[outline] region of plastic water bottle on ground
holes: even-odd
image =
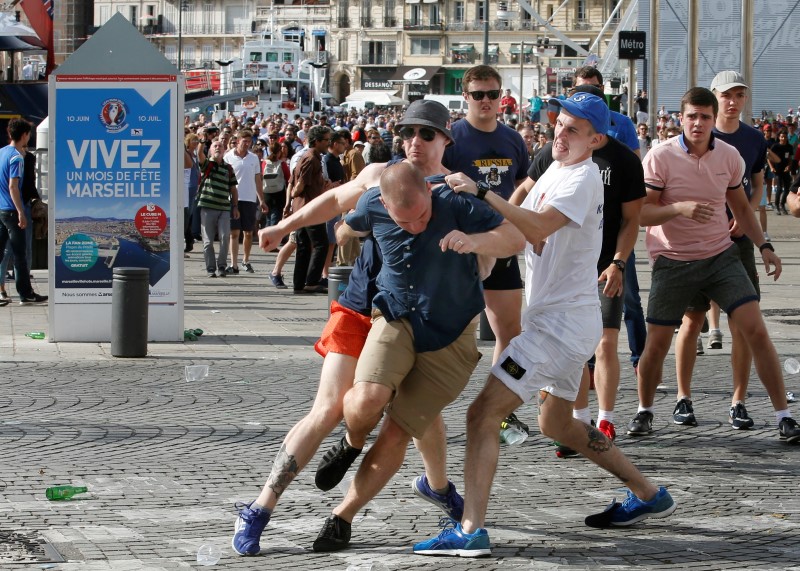
[[[793,358],[787,358],[784,363],[784,367],[785,371],[789,374],[796,374],[800,373],[800,363],[797,359]]]
[[[525,441],[528,437],[527,433],[517,426],[510,425],[500,431],[500,438],[501,442],[511,445],[519,444]]]
[[[217,564],[220,560],[222,554],[220,548],[212,544],[204,544],[198,549],[196,559],[198,564],[205,566],[212,566]]]
[[[188,382],[192,382],[201,380],[207,377],[209,369],[209,365],[190,365],[185,367],[185,377]]]

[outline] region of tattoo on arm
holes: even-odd
[[[539,411],[540,413],[545,402],[549,395],[550,394],[545,391],[541,390],[539,393],[539,400],[538,405]]]
[[[272,470],[266,484],[273,490],[277,497],[280,497],[285,490],[298,474],[299,468],[294,456],[287,453],[285,442],[278,453],[273,464]]]

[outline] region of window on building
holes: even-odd
[[[184,45],[183,52],[183,61],[185,67],[196,67],[195,57],[196,59],[196,50],[194,45],[188,44],[190,45]]]
[[[438,25],[441,19],[440,16],[440,7],[438,3],[434,3],[429,5],[429,21],[431,25]]]
[[[202,45],[202,52],[201,59],[206,62],[213,60],[213,45]]]
[[[617,0],[607,0],[608,7],[607,10],[607,17],[611,14],[617,4]],[[614,23],[619,22],[622,9],[621,9],[615,13],[611,21]]]
[[[554,9],[554,5],[550,4],[547,5],[548,20],[550,20],[553,18],[555,7]]]
[[[384,0],[384,27],[396,27],[395,10],[395,0]]]
[[[174,45],[166,45],[164,53],[166,58],[171,61],[176,61],[177,57],[177,47]]]
[[[132,4],[129,8],[129,21],[135,26],[139,26],[138,17],[138,6]]]
[[[362,64],[396,64],[396,42],[366,41],[362,43]]]
[[[99,6],[99,20],[98,24],[101,25],[105,24],[110,18],[111,11],[111,7],[107,5]]]
[[[477,5],[476,16],[479,21],[483,21],[487,20],[487,12],[488,4],[487,0],[478,0]]]
[[[412,26],[420,26],[422,18],[421,15],[421,8],[420,4],[411,4],[410,22]]]
[[[583,22],[587,20],[586,0],[577,0],[576,5],[576,18],[578,22]]]
[[[213,23],[213,4],[209,2],[205,2],[203,5],[202,22],[203,28],[203,33],[212,33],[215,31],[212,29]]]
[[[411,38],[411,55],[440,55],[440,38]]]
[[[465,20],[465,4],[464,0],[456,0],[453,5],[453,18],[454,22],[459,23],[463,23]]]
[[[345,39],[340,39],[338,42],[338,57],[340,61],[348,61],[348,41]]]
[[[251,52],[249,55],[249,61],[252,62],[261,62],[263,58],[263,54],[260,52]]]

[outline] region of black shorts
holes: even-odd
[[[602,293],[605,286],[605,282],[598,282],[598,293],[600,301],[602,320],[602,325],[604,329],[606,328],[619,330],[620,329],[623,312],[624,300],[624,294],[619,296],[608,297]]]
[[[483,282],[484,290],[515,290],[524,288],[523,287],[517,255],[509,257],[497,259],[491,273]]]
[[[239,201],[238,206],[239,214],[239,218],[235,219],[231,215],[231,230],[241,230],[247,232],[253,232],[257,231],[257,214],[258,210],[256,202],[243,201]]]

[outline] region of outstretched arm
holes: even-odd
[[[299,228],[326,222],[341,213],[349,210],[354,207],[361,195],[368,189],[378,185],[381,174],[386,167],[385,163],[371,164],[366,168],[353,180],[330,191],[325,192],[319,197],[310,202],[297,212],[285,218],[277,224],[263,229],[259,233],[259,245],[263,250],[268,252],[277,247],[284,236]]]

